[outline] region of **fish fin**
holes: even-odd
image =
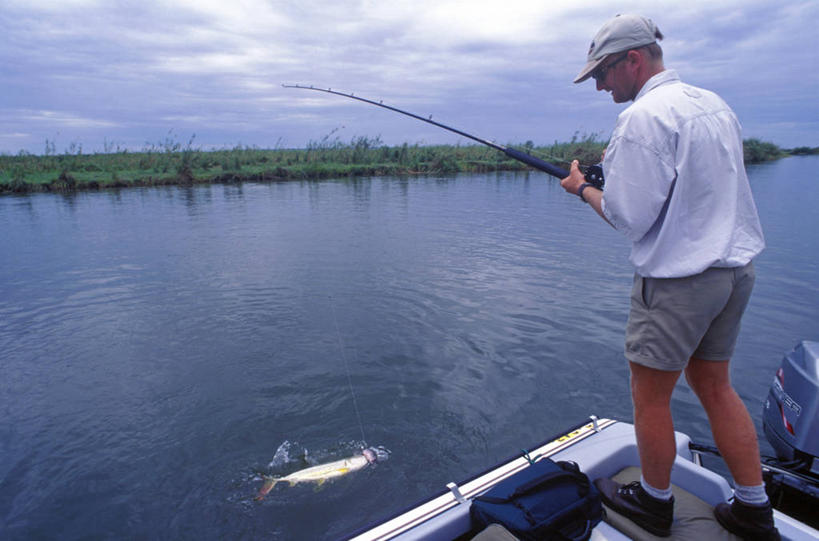
[[[255,498],[253,498],[257,501],[261,501],[272,489],[280,479],[278,478],[265,476],[263,485],[260,488]]]

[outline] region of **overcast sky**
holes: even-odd
[[[819,1],[738,0],[608,1],[554,0],[529,1],[365,0],[176,0],[172,1],[0,0],[0,153],[44,152],[47,139],[58,153],[81,146],[84,153],[119,147],[137,150],[170,138],[205,149],[244,145],[264,148],[301,147],[329,136],[347,143],[357,136],[380,137],[386,144],[468,142],[437,128],[363,103],[316,92],[284,89],[282,83],[312,84],[379,100],[501,143],[568,141],[575,133],[607,138],[622,105],[613,104],[608,93],[597,92],[592,81],[575,86],[571,81],[584,63],[590,41],[603,22],[618,13],[639,13],[652,18],[663,32],[666,67],[677,69],[684,81],[716,91],[737,111],[746,137],[755,137],[784,146],[819,146]]]

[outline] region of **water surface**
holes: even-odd
[[[0,503],[0,537],[7,539],[56,538],[64,539],[332,538],[408,505],[593,414],[629,420],[628,373],[621,351],[631,280],[627,242],[545,174],[502,173],[441,178],[373,178],[339,181],[173,187],[0,197]],[[782,355],[802,339],[819,340],[818,158],[788,158],[748,169],[769,246],[757,260],[757,286],[746,316],[735,360],[734,382],[761,429],[761,405]],[[363,441],[392,450],[390,461],[321,487],[277,487],[263,503],[252,502],[262,472],[286,473],[311,461],[332,460],[348,454]],[[706,444],[711,441],[704,415],[687,387],[680,383],[672,401],[678,428]],[[287,458],[268,466],[278,449],[289,450]]]

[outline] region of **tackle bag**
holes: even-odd
[[[542,458],[525,469],[502,481],[483,494],[474,498],[469,510],[473,528],[481,529],[492,523],[500,524],[521,540],[588,540],[593,528],[600,522],[604,513],[599,492],[574,462],[555,462],[548,458]]]

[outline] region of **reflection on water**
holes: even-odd
[[[0,537],[14,539],[43,537],[250,538],[331,538],[414,502],[591,414],[630,419],[627,369],[621,353],[631,279],[627,242],[545,175],[504,173],[433,178],[389,178],[157,188],[0,198],[0,347],[3,370],[0,388]],[[758,278],[737,351],[734,380],[759,427],[764,396],[781,356],[800,339],[817,338],[817,201],[816,158],[793,158],[749,169],[769,247],[756,261]],[[329,461],[362,437],[393,451],[390,461],[314,490],[302,487],[272,492],[262,505],[251,502],[262,473],[285,441],[320,452]],[[677,428],[704,442],[711,441],[704,415],[688,388],[680,383],[673,399]]]

